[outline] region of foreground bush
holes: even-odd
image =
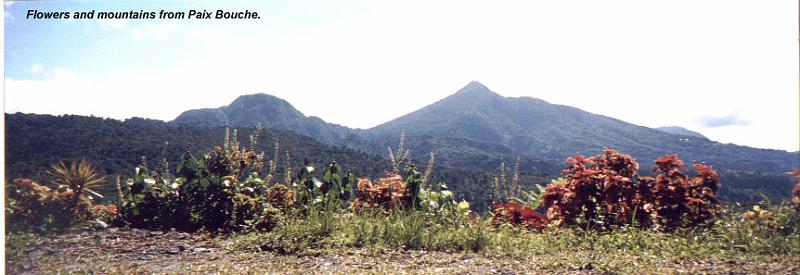
[[[798,212],[800,212],[800,170],[790,173],[797,179],[797,183],[793,186],[792,191],[792,203],[796,205],[797,207]]]
[[[583,227],[594,227],[607,228],[626,225],[637,225],[643,227],[654,225],[668,229],[680,227],[690,227],[708,223],[718,215],[720,207],[715,195],[716,190],[721,186],[718,173],[711,166],[693,164],[698,176],[688,178],[682,173],[686,165],[675,155],[667,155],[656,160],[655,172],[657,177],[642,177],[638,175],[639,164],[629,155],[606,149],[603,154],[590,157],[579,155],[566,159],[570,166],[563,170],[564,178],[548,186],[542,199],[542,205],[546,210],[548,218],[555,221],[555,225],[577,225]]]
[[[91,164],[86,161],[74,161],[68,165],[62,162],[54,166],[50,172],[55,178],[54,182],[58,188],[54,190],[44,185],[34,182],[29,179],[14,179],[11,183],[6,185],[6,205],[7,229],[14,230],[27,230],[33,228],[41,231],[50,230],[62,230],[87,221],[95,221],[104,225],[112,221],[117,214],[117,208],[114,204],[106,205],[93,205],[93,199],[101,196],[89,188],[98,186],[104,182],[104,178],[97,173]]]
[[[124,223],[134,227],[151,228],[174,228],[186,231],[193,231],[203,228],[210,230],[240,231],[247,230],[270,230],[281,220],[286,208],[293,205],[297,192],[282,184],[269,185],[255,170],[262,165],[262,161],[251,151],[243,151],[225,150],[218,147],[201,158],[196,158],[190,153],[185,153],[177,167],[177,178],[171,180],[168,174],[157,171],[149,171],[145,164],[137,167],[135,175],[127,181],[126,187],[121,190],[123,194],[121,216]],[[250,172],[246,178],[240,179],[245,172]]]
[[[508,224],[521,226],[530,230],[535,230],[542,233],[546,228],[549,222],[548,218],[539,213],[535,210],[518,203],[508,203],[506,204],[496,204],[492,206],[494,212],[491,220],[493,224],[497,225]]]

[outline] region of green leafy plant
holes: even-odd
[[[327,167],[323,175],[321,189],[320,187],[322,193],[327,199],[332,200],[346,201],[353,197],[353,188],[355,184],[355,178],[351,172],[342,173],[340,165],[337,164],[336,161],[332,161]]]
[[[258,154],[235,141],[239,131],[234,130],[232,140],[228,131],[224,147],[218,147],[198,158],[189,152],[184,153],[176,167],[176,178],[158,170],[150,171],[144,161],[136,168],[136,174],[128,179],[122,194],[121,214],[123,223],[136,227],[161,228],[174,228],[186,231],[193,231],[203,228],[214,231],[231,231],[272,230],[289,215],[316,215],[318,211],[335,210],[352,196],[352,187],[355,177],[349,172],[343,174],[341,166],[334,161],[328,166],[321,182],[314,174],[315,169],[305,160],[292,182],[291,176],[286,179],[289,184],[272,183],[276,160],[270,161],[266,178],[262,178],[259,173],[265,171],[263,154]],[[253,135],[251,144],[257,140]]]

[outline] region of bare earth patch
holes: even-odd
[[[741,259],[684,259],[680,260],[649,258],[626,253],[610,254],[564,251],[519,257],[462,252],[404,250],[380,251],[368,248],[336,249],[304,252],[300,255],[284,255],[269,251],[253,251],[233,250],[230,245],[235,237],[215,237],[207,233],[167,232],[117,228],[93,232],[75,232],[49,236],[21,235],[9,242],[7,237],[6,271],[10,274],[36,274],[61,272],[134,273],[369,273],[467,273],[494,274],[527,273],[596,273],[636,271],[640,273],[701,273],[705,272],[718,273],[736,272],[764,274],[800,274],[800,257],[761,257]]]

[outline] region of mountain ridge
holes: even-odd
[[[588,112],[571,106],[554,104],[532,97],[504,97],[477,81],[472,81],[453,94],[412,112],[368,129],[353,129],[314,117],[307,117],[285,100],[265,94],[248,95],[238,98],[229,105],[214,109],[188,110],[171,122],[178,125],[253,126],[260,122],[267,127],[285,128],[317,139],[325,143],[355,148],[379,155],[385,154],[387,146],[394,145],[401,134],[406,135],[409,148],[424,148],[412,152],[412,158],[424,159],[430,151],[437,151],[437,159],[453,165],[465,165],[469,168],[491,169],[490,165],[521,156],[533,160],[563,161],[567,156],[581,153],[586,155],[595,154],[607,147],[627,153],[646,161],[664,154],[678,153],[684,160],[710,163],[723,169],[777,172],[790,170],[798,165],[798,154],[779,150],[763,149],[720,143],[701,137],[670,133],[663,130],[636,125],[615,118]],[[199,118],[201,123],[191,123]],[[472,165],[479,162],[483,165]]]
[[[674,134],[682,135],[700,138],[708,139],[707,137],[698,132],[689,130],[685,128],[678,126],[661,126],[663,127],[659,127],[655,128],[655,129]]]
[[[253,127],[259,124],[266,128],[277,128],[291,130],[297,133],[313,137],[323,142],[331,144],[343,141],[350,135],[358,131],[341,125],[326,122],[320,118],[313,116],[306,116],[285,100],[265,93],[255,93],[241,96],[235,99],[231,104],[216,108],[204,108],[185,111],[168,123],[181,126],[217,127],[223,126],[244,127]]]

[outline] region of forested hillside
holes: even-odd
[[[30,178],[40,182],[49,182],[48,169],[59,161],[86,159],[93,162],[112,182],[117,174],[124,178],[134,173],[134,169],[144,158],[150,168],[160,167],[165,157],[172,171],[181,154],[186,151],[201,153],[223,144],[227,127],[194,127],[174,126],[161,121],[138,118],[119,120],[70,115],[61,116],[26,114],[6,114],[6,180],[17,178]],[[306,157],[313,166],[319,167],[333,160],[350,170],[358,177],[378,177],[391,168],[389,162],[385,157],[372,155],[349,148],[327,145],[305,136],[286,130],[272,128],[260,130],[255,151],[265,153],[267,160],[274,160],[276,141],[279,147],[277,171],[282,179],[288,155],[294,172]],[[463,198],[475,202],[474,207],[485,207],[491,199],[486,191],[497,174],[496,170],[468,170],[454,169],[437,162],[432,175],[433,182],[446,182]],[[255,134],[256,128],[237,128],[238,141],[245,146],[250,146],[250,135]],[[540,175],[529,173],[521,173],[524,184],[544,183],[547,179]],[[426,167],[427,159],[415,161],[422,170]],[[113,183],[100,190],[113,191]]]

